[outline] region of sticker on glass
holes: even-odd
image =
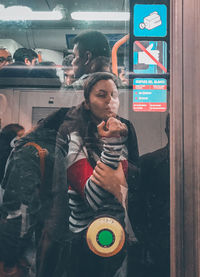
[[[167,80],[165,79],[157,78],[159,79],[153,78],[137,78],[133,80],[133,110],[137,112],[165,112],[167,109]]]
[[[163,74],[167,73],[167,43],[164,41],[135,41],[133,45],[133,71],[134,73],[143,74]]]
[[[166,5],[162,4],[158,5],[154,5],[136,4],[134,7],[134,18],[133,16],[134,22],[133,20],[134,28],[134,36],[139,37],[165,37],[167,34],[167,9]]]

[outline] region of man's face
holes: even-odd
[[[9,51],[5,49],[1,49],[0,52],[0,68],[6,65],[7,65],[12,62],[12,57]]]
[[[73,69],[75,78],[80,78],[83,74],[87,73],[85,71],[85,65],[84,60],[81,56],[80,58],[79,48],[78,50],[78,44],[75,44],[73,49],[74,57],[73,61],[72,62]]]
[[[69,69],[64,71],[64,76],[65,84],[67,85],[71,85],[75,80],[74,75],[74,73],[73,69]]]

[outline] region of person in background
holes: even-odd
[[[0,184],[1,182],[4,174],[6,162],[10,153],[12,149],[11,142],[12,144],[13,139],[17,139],[23,136],[25,131],[24,127],[18,124],[13,123],[13,124],[6,125],[1,131],[0,134]]]
[[[98,31],[85,31],[83,32],[82,32],[74,38],[74,49],[73,47],[74,58],[72,62],[73,69],[74,71],[74,75],[77,80],[73,83],[73,87],[76,88],[82,88],[83,86],[84,81],[88,76],[90,74],[96,72],[98,72],[98,67],[92,66],[92,62],[93,64],[95,59],[99,57],[105,57],[106,61],[105,67],[110,62],[111,54],[109,43],[105,35],[102,33]],[[103,65],[102,63],[101,66],[101,70],[102,72]]]
[[[69,108],[62,108],[40,121],[35,127],[15,143],[15,147],[8,159],[4,176],[1,185],[3,195],[0,210],[0,276],[41,277],[64,277],[63,273],[67,259],[67,252],[68,250],[66,238],[68,231],[68,199],[66,191],[66,186],[67,182],[66,177],[65,159],[68,149],[68,135],[67,131],[60,134],[59,129]],[[5,274],[9,272],[16,272],[13,275]]]
[[[11,54],[6,48],[0,47],[0,69],[5,66],[12,63],[13,61]]]
[[[0,72],[0,77],[31,77],[31,71],[32,67],[36,64],[38,56],[36,52],[34,50],[25,48],[20,48],[16,50],[13,56],[14,62],[14,63],[8,65],[3,68]]]
[[[147,266],[147,276],[162,277],[170,277],[170,174],[169,145],[169,123],[170,119],[168,114],[166,118],[166,125],[165,130],[168,140],[166,146],[153,152],[145,154],[140,157],[141,178],[140,191],[141,212],[144,211],[142,234],[144,243],[147,260],[146,262]]]
[[[36,64],[38,57],[37,53],[34,50],[25,48],[20,48],[16,50],[13,56],[13,58],[15,62],[16,63],[20,63],[24,64],[28,66],[34,66]]]
[[[44,61],[37,64],[36,65],[32,70],[31,75],[31,77],[44,78],[59,78],[56,71],[56,64],[54,62],[48,61]]]
[[[57,76],[56,64],[54,62],[48,61],[44,61],[37,64],[35,65],[31,71],[30,77],[33,78],[42,78],[53,79],[54,85],[57,84],[60,88],[61,84],[60,79],[58,75]]]
[[[126,78],[125,73],[125,69],[123,68],[119,68],[118,72],[119,76],[120,81],[121,79],[122,85],[127,86],[129,85],[129,80]]]
[[[111,72],[110,58],[108,57],[100,56],[98,57],[97,57],[91,61],[90,69],[91,73],[100,72]]]
[[[74,58],[74,55],[72,54],[68,54],[68,55],[64,57],[62,65],[63,65],[64,77],[64,86],[68,86],[72,85],[72,84],[75,80],[74,75],[74,71],[72,66],[72,62]]]

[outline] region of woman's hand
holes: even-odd
[[[99,136],[104,137],[117,137],[126,136],[128,132],[127,126],[119,120],[113,117],[111,117],[106,121],[108,122],[102,121],[97,127],[97,128]]]
[[[119,165],[117,169],[113,169],[100,161],[98,161],[96,166],[91,177],[91,180],[96,184],[113,194],[118,200],[118,201],[124,205],[126,199],[127,189],[127,184],[121,163],[119,163]]]

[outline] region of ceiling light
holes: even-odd
[[[71,18],[75,20],[93,21],[128,21],[130,18],[130,13],[128,12],[74,12],[72,13],[71,14]]]
[[[31,8],[24,6],[11,6],[6,8],[2,5],[0,5],[0,21],[25,21],[44,20],[61,20],[63,17],[63,15],[61,11],[57,9],[52,11],[44,12],[36,11],[32,11]]]
[[[50,21],[55,20],[60,20],[64,17],[63,16],[61,12],[61,11],[56,10],[58,11],[52,10],[54,11],[46,12],[32,12],[31,16],[27,19],[25,20],[52,20]]]

